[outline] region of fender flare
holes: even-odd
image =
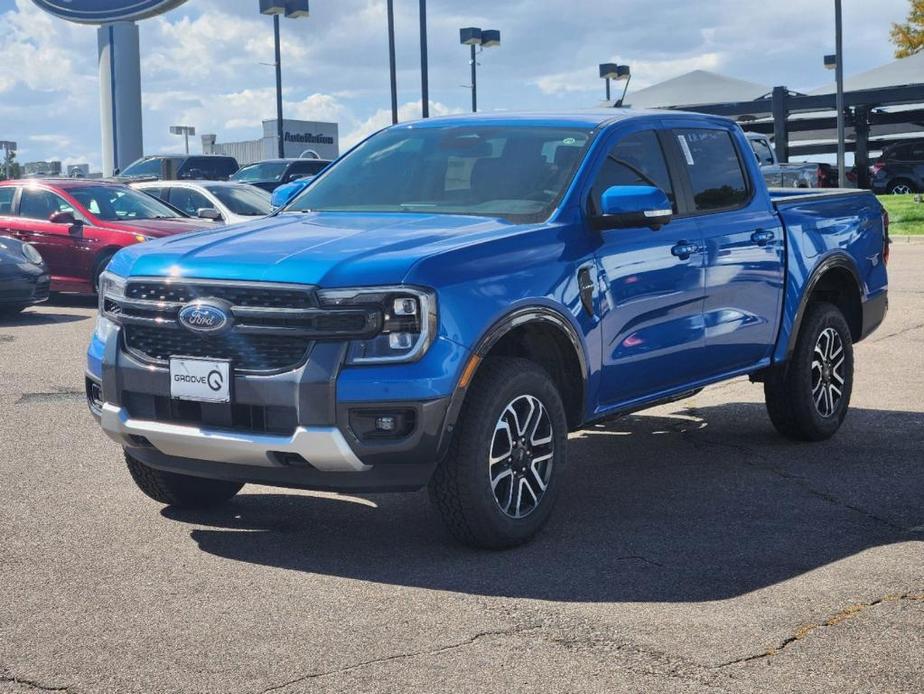
[[[793,320],[793,326],[789,336],[785,356],[787,363],[794,352],[804,318],[809,299],[811,295],[821,280],[831,269],[845,269],[850,273],[856,285],[862,305],[863,293],[863,285],[859,272],[853,259],[844,252],[836,252],[823,259],[814,269],[804,287],[800,300],[799,306]]]
[[[560,312],[549,307],[533,306],[513,310],[494,322],[484,333],[472,351],[472,357],[483,359],[502,338],[513,330],[528,324],[535,323],[555,326],[566,337],[574,350],[581,369],[581,419],[584,415],[583,409],[587,393],[588,379],[587,356],[577,330],[569,320]],[[456,386],[450,398],[439,446],[441,456],[446,451],[464,402],[468,387],[460,382]]]

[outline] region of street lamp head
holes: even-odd
[[[187,135],[194,136],[196,133],[196,128],[193,126],[170,126],[170,133],[176,135]]]
[[[284,15],[286,12],[286,4],[285,0],[260,0],[260,13],[266,15]]]
[[[460,29],[460,42],[464,45],[482,45],[482,29],[475,27],[469,27]]]
[[[618,65],[614,63],[605,63],[599,65],[599,75],[601,79],[609,79],[614,80],[618,78]]]
[[[310,15],[309,6],[309,0],[286,0],[285,5],[286,6],[285,15],[288,18],[294,18],[307,17]]]
[[[626,65],[618,65],[617,68],[617,75],[614,79],[617,81],[628,81],[631,76],[630,66]]]
[[[496,47],[500,46],[501,41],[500,30],[483,30],[481,33],[481,44],[483,48]]]
[[[836,54],[830,54],[824,56],[824,65],[825,69],[832,70],[836,69],[837,65],[837,58]]]

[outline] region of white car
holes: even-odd
[[[227,181],[151,181],[131,184],[131,187],[156,197],[191,216],[212,220],[226,224],[234,224],[252,220],[270,214],[273,210],[270,194],[250,185]]]

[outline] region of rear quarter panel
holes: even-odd
[[[837,259],[851,263],[860,281],[861,299],[864,303],[887,290],[887,272],[883,260],[884,234],[881,205],[870,192],[852,191],[846,194],[797,195],[773,193],[773,197],[787,231],[787,273],[781,329],[775,352],[775,361],[786,360],[789,342],[795,326],[803,297],[813,275],[828,262]]]

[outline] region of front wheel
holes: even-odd
[[[830,303],[818,302],[809,305],[797,341],[795,349],[788,362],[768,377],[764,384],[766,404],[771,420],[778,431],[786,437],[798,440],[817,441],[828,439],[839,429],[847,413],[852,392],[854,359],[851,332],[841,311]]]
[[[475,547],[504,548],[522,544],[535,535],[548,519],[558,494],[565,462],[568,430],[564,406],[556,387],[546,371],[533,362],[523,359],[492,359],[483,364],[468,394],[448,453],[435,472],[429,487],[431,499],[451,534],[462,543]]]
[[[143,463],[126,452],[125,457],[126,463],[133,480],[141,491],[150,498],[163,504],[180,508],[193,509],[207,508],[226,502],[238,493],[242,487],[241,483],[201,478],[158,470]]]
[[[887,191],[889,194],[896,195],[904,195],[916,193],[915,187],[911,182],[903,179],[899,179],[889,184]]]

